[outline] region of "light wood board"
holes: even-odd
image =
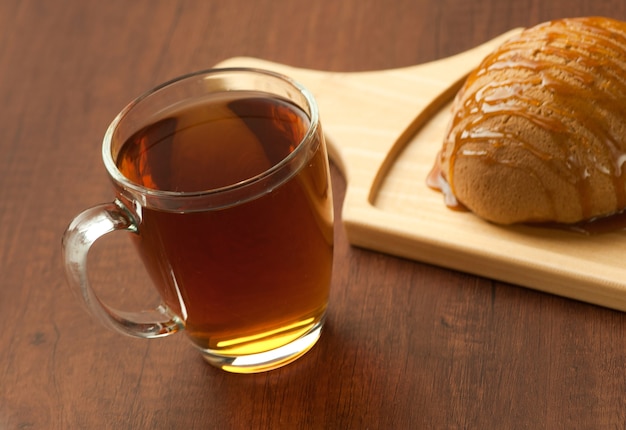
[[[444,205],[442,195],[426,186],[425,179],[441,146],[445,129],[450,117],[449,105],[465,77],[488,54],[505,40],[522,31],[515,29],[469,51],[444,59],[416,66],[389,70],[346,73],[327,72],[297,68],[248,57],[233,58],[220,63],[216,67],[252,67],[271,70],[290,76],[307,87],[317,100],[331,158],[345,175],[347,186],[342,219],[348,239],[353,245],[470,273],[623,311],[626,307],[626,233],[620,232],[588,236],[565,231],[524,226],[504,227],[485,222],[471,213],[451,211]]]

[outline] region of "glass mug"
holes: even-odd
[[[183,330],[208,362],[227,371],[245,373],[265,371],[285,365],[308,351],[318,341],[324,321],[329,293],[333,255],[333,210],[327,151],[314,98],[305,88],[283,75],[255,69],[235,68],[203,71],[177,78],[152,90],[130,103],[114,120],[105,134],[102,149],[103,161],[115,189],[115,201],[85,210],[72,221],[62,238],[67,280],[92,314],[106,326],[127,335],[145,338],[165,336]],[[128,231],[163,302],[156,309],[133,313],[118,311],[101,302],[90,285],[87,272],[87,257],[90,247],[99,237],[114,231]]]

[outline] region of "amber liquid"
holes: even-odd
[[[259,353],[287,344],[320,323],[326,310],[331,272],[333,245],[332,202],[326,151],[320,130],[309,160],[297,174],[271,191],[244,203],[220,209],[172,212],[143,207],[136,241],[141,255],[167,306],[184,320],[187,333],[197,346],[211,354],[234,356]],[[238,92],[177,110],[137,133],[125,142],[117,158],[118,169],[129,179],[148,188],[172,191],[198,191],[223,187],[251,178],[283,160],[302,140],[310,121],[299,108],[287,101],[251,93]]]

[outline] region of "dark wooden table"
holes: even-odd
[[[272,429],[561,428],[623,428],[626,424],[626,315],[618,312],[486,279],[351,247],[338,221],[336,232],[336,264],[327,328],[318,344],[302,359],[282,369],[258,375],[233,375],[212,368],[192,349],[183,335],[149,341],[126,338],[102,329],[80,306],[64,282],[59,240],[68,222],[80,210],[113,197],[100,157],[101,137],[112,118],[133,97],[160,82],[189,71],[204,69],[232,56],[247,55],[300,67],[342,71],[394,68],[422,63],[466,50],[508,30],[566,16],[605,15],[626,20],[626,1],[411,0],[229,1],[139,0],[82,1],[3,0],[0,4],[0,374],[0,429],[231,429],[264,428]],[[96,248],[90,262],[93,282],[107,299],[132,308],[153,296],[126,238],[111,237]],[[345,185],[336,168],[333,175],[337,210],[339,216]]]

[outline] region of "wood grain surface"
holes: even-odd
[[[626,314],[472,275],[351,246],[340,222],[346,184],[337,167],[333,172],[337,216],[335,268],[327,327],[318,344],[299,361],[275,371],[254,375],[232,375],[206,365],[182,335],[152,341],[127,338],[104,330],[83,310],[64,282],[59,239],[71,218],[86,207],[110,200],[113,195],[100,158],[101,139],[111,119],[135,96],[161,82],[186,72],[207,68],[232,57],[249,56],[306,69],[351,72],[409,67],[463,52],[509,30],[564,16],[605,15],[626,20],[626,3],[620,0],[595,1],[435,0],[254,1],[140,0],[81,1],[5,0],[0,3],[0,311],[0,429],[456,429],[606,429],[626,427]],[[105,238],[90,258],[92,282],[107,301],[132,310],[156,299],[126,237]],[[616,257],[615,266],[626,264]]]

